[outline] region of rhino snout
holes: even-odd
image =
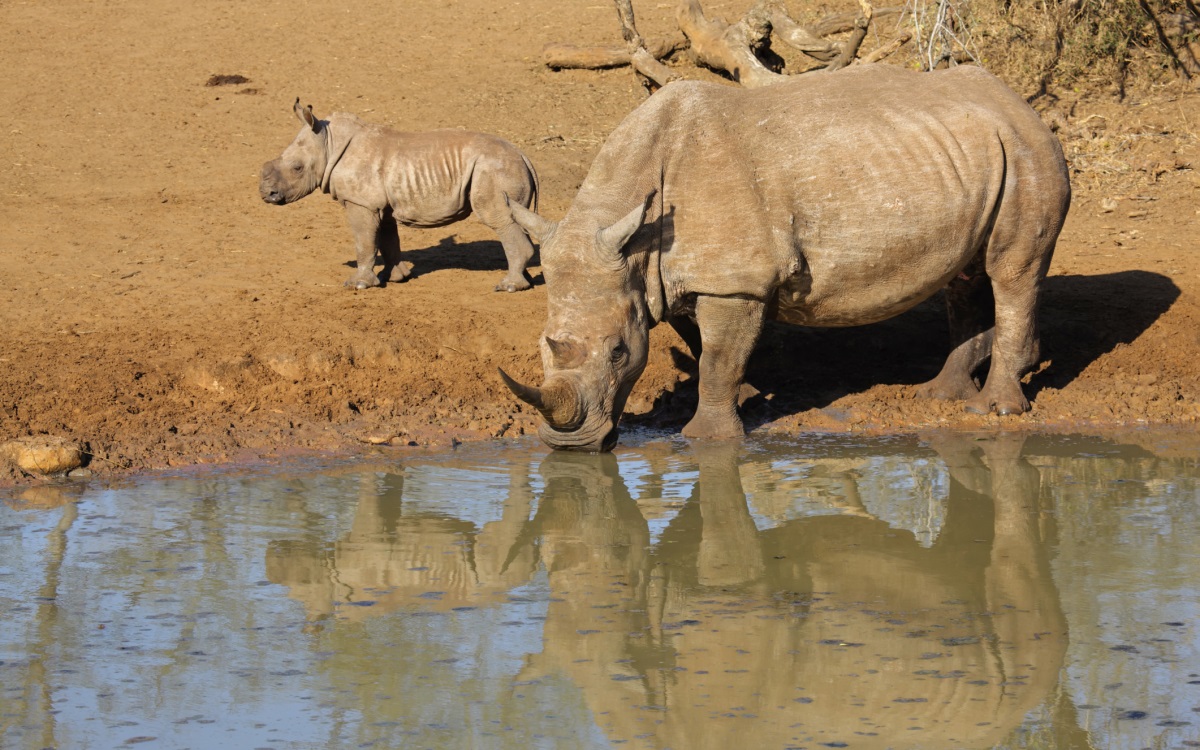
[[[555,450],[596,453],[606,453],[611,451],[618,442],[619,430],[615,425],[606,431],[581,432],[561,432],[554,429],[547,424],[543,424],[539,430],[539,436],[545,444]]]
[[[285,197],[279,188],[279,179],[278,171],[273,162],[268,162],[263,165],[260,175],[260,182],[259,189],[262,200],[270,205],[283,205],[286,201]]]

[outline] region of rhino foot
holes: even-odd
[[[968,375],[948,376],[944,372],[933,379],[916,387],[916,394],[921,397],[942,400],[967,400],[976,396],[979,391],[978,387]]]
[[[742,422],[736,414],[731,415],[721,415],[699,411],[683,429],[682,434],[686,437],[692,439],[731,439],[744,437],[745,431]]]
[[[977,414],[987,414],[993,412],[1001,416],[1019,414],[1029,411],[1030,405],[1024,394],[1019,391],[1015,394],[1009,394],[999,397],[991,395],[986,388],[976,396],[966,400],[964,407],[966,411]]]
[[[411,275],[413,264],[408,262],[398,262],[391,270],[388,277],[388,282],[398,283],[406,281]]]
[[[358,290],[381,286],[381,282],[372,269],[365,271],[357,271],[348,278],[344,284],[345,288]]]
[[[506,276],[502,281],[495,286],[494,290],[498,292],[516,292],[530,289],[532,285],[526,278],[520,277],[515,280]]]

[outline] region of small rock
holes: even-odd
[[[20,469],[30,474],[43,475],[63,474],[81,466],[83,454],[79,445],[64,438],[48,436],[37,436],[16,439],[0,445],[0,455],[16,464]]]
[[[392,442],[397,436],[394,431],[381,431],[379,432],[369,433],[360,437],[363,442],[373,445],[379,445],[392,444]]]
[[[305,367],[294,354],[283,352],[274,352],[265,356],[263,361],[269,369],[282,378],[286,380],[298,381],[303,379],[305,375]]]

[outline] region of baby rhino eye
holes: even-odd
[[[292,166],[292,170],[297,173],[299,173],[303,171],[303,164],[295,164]]]

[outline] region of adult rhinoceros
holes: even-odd
[[[894,317],[946,287],[953,348],[941,372],[924,387],[929,396],[964,399],[970,412],[1012,414],[1030,408],[1019,380],[1038,360],[1036,312],[1041,286],[1071,199],[1066,165],[1058,140],[1024,101],[991,74],[972,66],[921,74],[881,64],[804,77],[754,90],[689,81],[666,86],[629,115],[610,135],[562,222],[555,224],[514,205],[514,218],[542,242],[541,254],[548,295],[548,319],[541,347],[546,381],[540,389],[521,385],[501,373],[512,390],[543,413],[542,439],[555,449],[610,450],[626,397],[645,367],[649,329],[665,319],[699,355],[699,407],[682,434],[691,437],[730,437],[744,434],[735,402],[748,358],[766,319],[811,326],[853,326]],[[990,369],[981,391],[970,376],[991,355]]]

